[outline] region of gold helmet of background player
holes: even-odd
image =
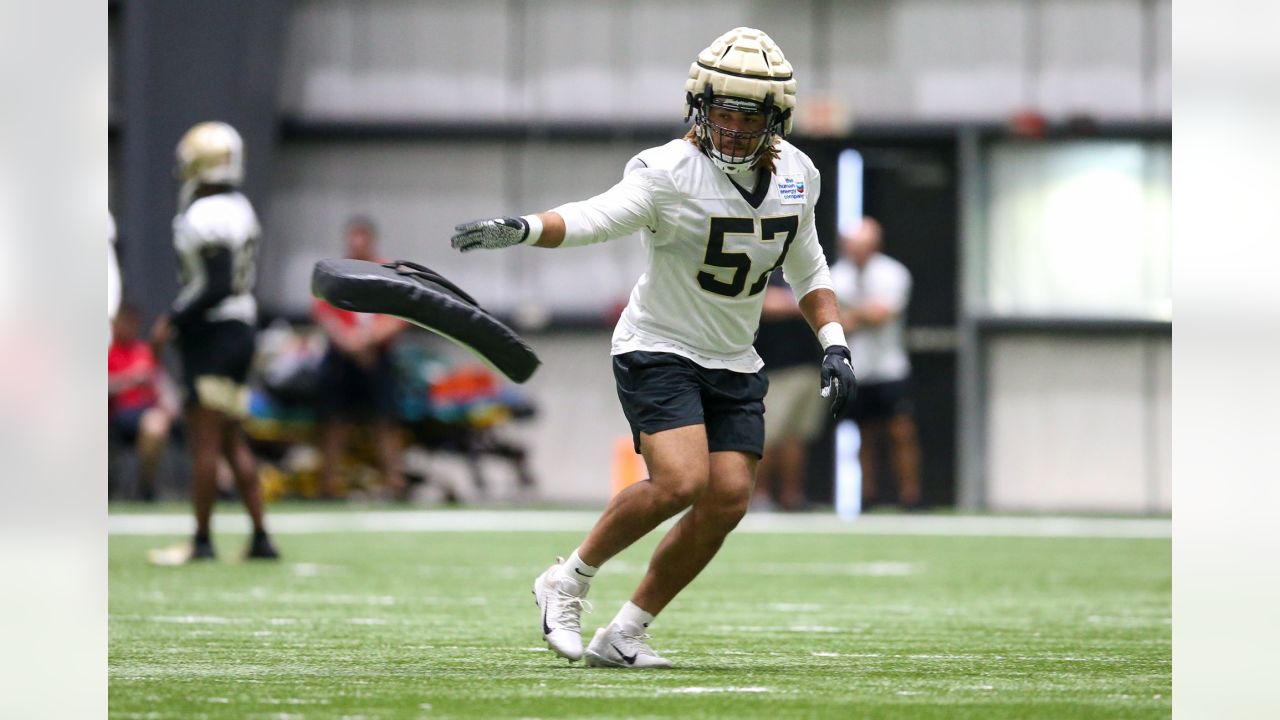
[[[238,132],[230,124],[214,121],[197,123],[183,135],[176,148],[176,175],[184,182],[194,182],[206,184],[224,184],[238,186],[243,180],[244,171],[243,156],[243,142]]]

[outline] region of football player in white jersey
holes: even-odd
[[[200,122],[185,133],[177,147],[177,174],[182,183],[174,226],[174,243],[179,262],[181,289],[169,312],[157,319],[152,340],[166,343],[175,333],[184,375],[187,439],[192,452],[193,500],[197,526],[192,542],[150,554],[156,564],[173,564],[216,557],[210,534],[210,519],[217,492],[218,462],[225,457],[232,469],[239,495],[253,523],[253,535],[246,552],[248,558],[276,559],[278,554],[266,532],[254,458],[239,422],[246,407],[245,384],[255,348],[256,301],[253,295],[260,228],[250,201],[237,190],[243,179],[243,142],[235,129],[222,122]]]
[[[907,307],[909,302],[912,282],[911,273],[904,264],[881,251],[884,228],[874,218],[864,217],[855,229],[840,238],[841,258],[832,268],[832,278],[852,356],[857,359],[862,382],[860,396],[848,407],[848,417],[857,423],[861,439],[859,454],[862,470],[864,508],[876,500],[878,467],[877,456],[881,447],[887,447],[898,489],[898,502],[905,508],[917,508],[921,502],[920,449],[910,392],[911,367],[904,340]]]
[[[814,210],[820,187],[819,174],[808,157],[783,139],[791,127],[796,88],[790,64],[770,37],[757,29],[736,28],[716,39],[692,64],[686,86],[686,111],[695,121],[686,137],[640,152],[627,164],[623,180],[599,196],[532,215],[486,219],[458,225],[451,245],[462,251],[526,244],[547,248],[580,246],[641,232],[649,252],[649,267],[638,281],[614,332],[611,350],[619,399],[652,477],[617,493],[585,540],[564,562],[559,559],[533,583],[544,637],[553,651],[572,661],[584,656],[579,617],[592,579],[601,565],[669,518],[689,509],[661,542],[640,585],[612,622],[598,630],[584,653],[588,665],[627,668],[670,667],[648,644],[648,624],[707,564],[749,507],[756,466],[763,451],[763,401],[768,384],[753,343],[770,274],[779,268],[799,299],[799,307],[825,349],[821,391],[837,414],[857,386],[827,266],[815,229]]]

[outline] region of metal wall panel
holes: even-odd
[[[1038,35],[1041,44],[1036,99],[1038,106],[1052,116],[1087,114],[1117,118],[1139,118],[1153,115],[1145,106],[1143,6],[1135,0],[1043,0]]]
[[[1151,44],[1149,49],[1152,54],[1147,60],[1151,67],[1151,74],[1148,81],[1151,100],[1148,108],[1151,113],[1159,117],[1172,117],[1172,0],[1147,0],[1146,4],[1151,14],[1147,27]]]
[[[1090,338],[1036,334],[995,338],[989,346],[988,465],[987,508],[998,510],[1144,512],[1167,512],[1170,508],[1167,487],[1167,423],[1168,363],[1152,363],[1149,358],[1168,353],[1169,341],[1138,337]]]
[[[521,47],[513,44],[509,4],[500,0],[448,0],[429,3],[386,1],[353,3],[340,0],[310,0],[294,4],[293,23],[287,38],[283,96],[285,112],[315,118],[373,118],[492,119],[523,115],[518,88],[511,85],[511,67],[526,60],[512,54]]]
[[[1170,512],[1173,504],[1172,477],[1172,362],[1172,340],[1157,341],[1153,340],[1147,344],[1148,364],[1148,386],[1151,435],[1149,446],[1149,455],[1151,462],[1148,474],[1149,492],[1149,510],[1155,512]]]
[[[894,61],[911,90],[906,117],[938,120],[1003,118],[1027,105],[1029,65],[1034,48],[1028,48],[1028,11],[1025,3],[1008,0],[970,0],[958,3],[945,0],[913,0],[895,5],[895,21],[891,29],[895,45]]]
[[[308,0],[297,3],[286,51],[285,109],[304,117],[463,119],[655,121],[679,115],[685,70],[698,51],[717,35],[739,24],[765,28],[783,48],[796,71],[802,98],[832,98],[862,120],[1003,119],[1015,111],[1034,106],[1057,118],[1083,112],[1110,119],[1169,118],[1169,3],[1165,0],[803,0],[788,3],[717,0],[702,3],[547,0],[487,0],[420,3],[398,0],[364,3]]]

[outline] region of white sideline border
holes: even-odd
[[[845,522],[832,514],[813,513],[809,514],[748,514],[735,532],[751,534],[839,534],[1016,537],[1170,539],[1173,532],[1170,518],[1112,518],[1049,516],[1024,517],[927,515],[872,515]],[[268,526],[273,534],[418,532],[587,532],[601,514],[596,511],[517,511],[482,510],[422,511],[366,511],[277,513],[268,515]],[[107,532],[111,535],[183,535],[192,532],[193,520],[189,514],[109,514]],[[217,531],[248,532],[250,524],[242,513],[215,514],[214,525]]]

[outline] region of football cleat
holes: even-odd
[[[211,540],[197,538],[192,541],[192,554],[191,559],[196,560],[212,560],[216,558],[216,554]]]
[[[616,622],[597,630],[585,653],[586,665],[592,667],[610,667],[634,669],[657,668],[670,668],[673,664],[668,660],[659,656],[648,644],[650,637],[642,627],[633,624]]]
[[[549,647],[559,655],[571,661],[576,661],[582,658],[581,616],[584,606],[589,612],[591,606],[585,599],[590,585],[561,574],[563,558],[557,557],[556,562],[534,581],[533,593],[540,612],[542,634]]]
[[[272,560],[279,559],[280,555],[274,546],[269,536],[264,533],[253,537],[245,553],[245,559],[267,559]]]
[[[189,541],[184,541],[168,547],[148,550],[148,559],[151,564],[161,566],[175,566],[187,564],[196,561],[216,559],[216,554],[211,541],[207,539],[201,540],[194,539]]]

